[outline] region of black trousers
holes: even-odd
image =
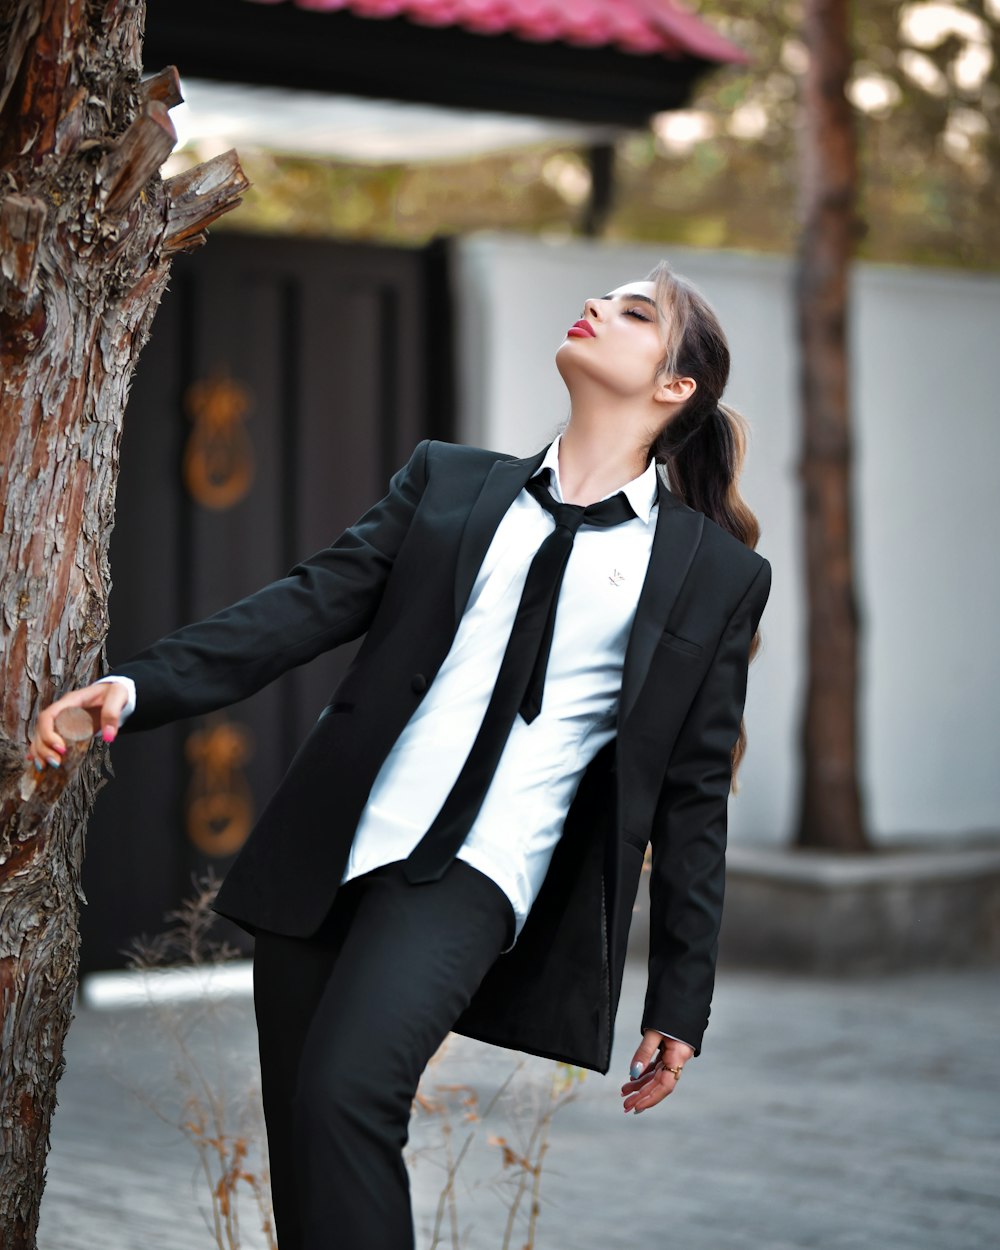
[[[255,938],[253,981],[273,1202],[279,1250],[413,1250],[414,1236],[408,1176],[403,1158],[412,1103],[422,1073],[501,951],[513,938],[514,913],[508,898],[489,877],[456,858],[439,881],[411,886],[396,861],[341,885],[322,928],[309,939],[291,938],[260,929]]]

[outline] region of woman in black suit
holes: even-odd
[[[730,372],[727,341],[710,306],[663,263],[645,278],[588,301],[555,355],[571,399],[571,418],[554,444],[524,460],[443,443],[421,443],[382,499],[334,543],[238,604],[162,639],[100,681],[65,695],[39,714],[29,750],[36,769],[57,765],[64,747],[53,722],[66,706],[86,707],[104,739],[230,704],[334,645],[364,635],[364,643],[227,876],[215,906],[255,936],[254,987],[275,1211],[281,1250],[408,1250],[414,1238],[403,1150],[412,1099],[422,1070],[449,1031],[607,1072],[632,906],[647,843],[651,842],[649,979],[639,1043],[622,1093],[625,1113],[646,1111],[674,1091],[686,1060],[699,1053],[712,993],[723,888],[727,801],[745,745],[743,712],[747,675],[770,585],[770,564],[754,552],[759,527],[736,488],[746,448],[744,419],[720,401]]]

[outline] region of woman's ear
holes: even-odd
[[[692,377],[664,377],[657,385],[653,397],[655,402],[672,405],[683,404],[689,400],[697,388],[697,382]]]

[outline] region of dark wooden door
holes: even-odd
[[[300,558],[326,545],[384,493],[389,479],[422,436],[451,437],[449,331],[443,249],[404,250],[217,233],[205,249],[178,262],[138,368],[126,415],[112,560],[110,666],[166,633],[214,611],[284,574]],[[131,937],[161,931],[165,913],[192,892],[192,877],[212,865],[220,877],[357,647],[352,644],[290,673],[246,702],[204,719],[121,737],[111,750],[116,777],[99,795],[88,835],[83,882],[89,905],[82,910],[83,971],[121,966]],[[247,948],[247,939],[237,927],[220,921],[220,934]]]

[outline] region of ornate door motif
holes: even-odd
[[[238,851],[248,836],[254,817],[254,804],[243,766],[252,753],[251,735],[247,729],[218,712],[208,718],[205,727],[190,733],[185,744],[185,754],[191,769],[185,814],[187,833],[192,843],[201,851],[211,856],[226,856]]]
[[[230,508],[244,498],[251,486],[254,475],[253,449],[244,422],[251,403],[250,390],[235,381],[222,370],[213,376],[193,383],[185,391],[184,406],[193,424],[185,449],[183,461],[183,476],[188,493],[203,507],[219,510]]]

